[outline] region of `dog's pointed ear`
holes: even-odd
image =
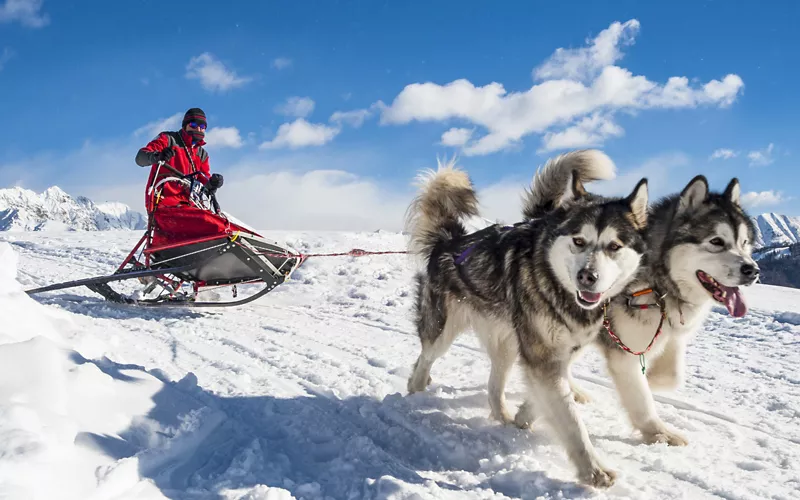
[[[573,170],[566,184],[563,195],[561,197],[558,201],[557,206],[562,206],[574,201],[582,198],[588,194],[581,180],[580,175],[578,170]]]
[[[680,197],[678,209],[678,213],[681,213],[699,208],[706,200],[708,196],[708,182],[704,175],[699,175],[692,179],[689,183],[682,191]]]
[[[637,229],[642,229],[646,227],[648,218],[648,204],[649,200],[648,187],[648,182],[647,178],[642,178],[637,184],[630,195],[625,199],[631,210],[632,217],[631,221]]]
[[[724,198],[732,203],[736,205],[740,205],[741,189],[740,184],[737,178],[733,178],[730,182],[726,188],[724,192]]]

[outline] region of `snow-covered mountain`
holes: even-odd
[[[800,217],[796,217],[781,215],[773,213],[765,213],[753,218],[757,226],[756,243],[756,247],[786,246],[796,243],[800,243]]]
[[[33,191],[17,187],[6,189],[0,189],[0,231],[32,231],[55,230],[97,231],[117,229],[140,230],[146,228],[146,219],[144,215],[131,209],[126,205],[116,202],[97,204],[85,197],[74,198],[54,185],[40,194]]]

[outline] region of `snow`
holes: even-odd
[[[735,319],[717,307],[688,350],[687,382],[680,390],[656,396],[659,415],[689,438],[690,446],[679,448],[643,444],[627,422],[599,356],[591,351],[576,365],[574,374],[593,400],[579,409],[600,455],[619,475],[617,484],[605,492],[579,486],[562,448],[542,424],[526,432],[490,421],[486,389],[488,362],[473,335],[462,336],[432,370],[433,383],[427,392],[406,395],[406,381],[419,349],[411,318],[413,265],[403,256],[311,258],[285,283],[258,301],[235,309],[158,311],[108,304],[84,288],[27,297],[21,288],[107,273],[119,263],[141,234],[129,231],[108,231],[100,238],[88,232],[0,233],[0,455],[0,498],[119,499],[496,499],[619,498],[642,499],[800,499],[800,353],[800,290],[760,285],[744,291],[752,310],[745,318]],[[404,249],[404,235],[394,233],[266,232],[269,237],[305,252]],[[516,371],[509,383],[509,404],[516,407],[525,389]]]
[[[0,189],[0,231],[51,231],[55,232],[68,230],[87,231],[118,229],[132,229],[138,230],[146,228],[146,218],[140,213],[132,210],[122,203],[112,202],[97,205],[87,198],[83,197],[74,198],[55,185],[38,194],[33,191],[17,187],[8,189]]]
[[[787,245],[800,242],[800,217],[794,217],[770,213],[765,213],[753,218],[757,228],[756,237],[756,247],[766,246]]]

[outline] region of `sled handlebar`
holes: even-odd
[[[181,179],[188,179],[197,176],[201,172],[194,172],[190,174],[184,174],[175,168],[162,161],[158,163],[160,167],[164,167],[173,173]],[[218,202],[216,198],[215,192],[206,189],[206,193],[207,193],[214,209],[217,214],[219,214],[221,210]]]

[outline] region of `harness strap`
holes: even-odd
[[[635,292],[628,298],[628,303],[629,307],[643,309],[658,306],[660,310],[660,320],[656,331],[652,339],[646,348],[641,351],[635,351],[626,346],[622,341],[614,332],[611,327],[611,322],[607,310],[609,302],[607,300],[603,306],[603,327],[618,347],[631,354],[639,356],[643,376],[646,371],[645,355],[652,347],[657,339],[663,331],[663,325],[667,315],[666,307],[662,297],[656,296],[656,304],[633,305],[630,303],[632,298],[655,293],[653,289],[649,288]]]

